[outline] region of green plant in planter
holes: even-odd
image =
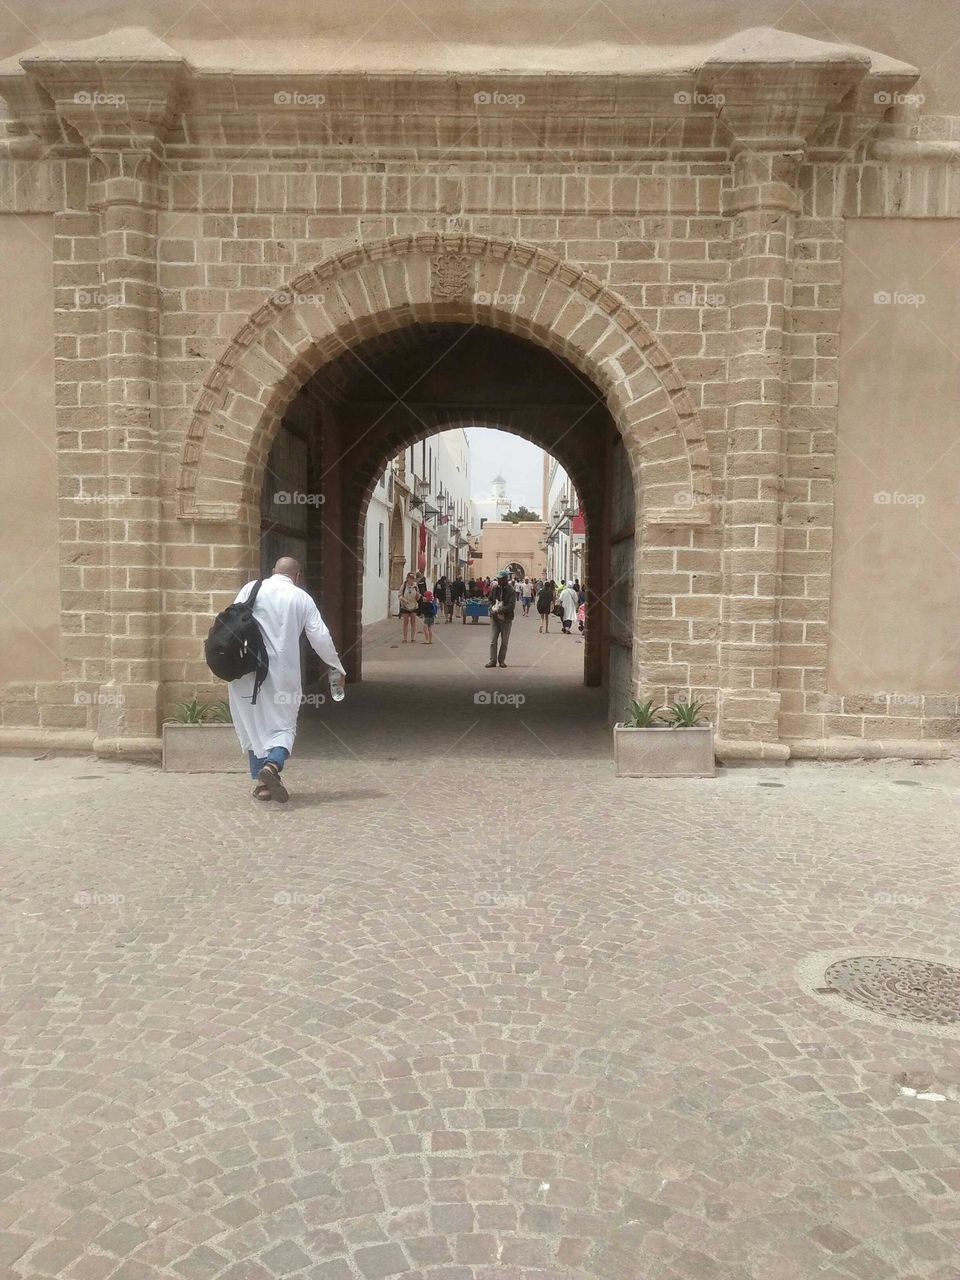
[[[173,714],[167,718],[167,722],[183,724],[229,723],[231,719],[228,703],[223,700],[213,703],[204,703],[195,695],[191,699],[182,701],[176,704]]]
[[[705,704],[701,701],[694,701],[678,700],[669,704],[666,709],[667,715],[665,719],[668,726],[675,728],[689,728],[696,727],[702,722],[700,714]]]
[[[632,728],[648,728],[659,727],[658,709],[652,699],[644,702],[633,700],[630,706],[629,714],[624,723],[625,727]]]

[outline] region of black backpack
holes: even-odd
[[[256,673],[251,704],[255,706],[260,688],[268,673],[269,661],[263,634],[253,614],[253,607],[263,580],[257,580],[247,600],[232,604],[218,614],[209,632],[205,645],[206,663],[214,675],[225,681],[233,681],[248,673]]]

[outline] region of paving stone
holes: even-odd
[[[891,785],[910,766],[789,766],[781,790],[760,790],[752,770],[730,770],[713,781],[619,782],[569,730],[533,759],[510,755],[507,733],[496,755],[442,738],[444,699],[464,694],[449,655],[426,736],[406,744],[372,730],[359,756],[320,748],[328,730],[309,724],[288,767],[292,798],[285,810],[256,808],[237,778],[169,775],[78,760],[5,760],[6,781],[19,800],[2,806],[5,869],[0,918],[5,983],[0,1264],[12,1280],[271,1280],[280,1276],[373,1280],[407,1273],[451,1280],[767,1280],[945,1280],[956,1253],[956,1110],[960,1078],[957,1042],[882,1026],[805,995],[793,972],[808,953],[849,945],[951,959],[958,765],[925,766],[923,789]],[[536,633],[501,677],[534,695],[535,685]],[[410,798],[432,817],[410,842],[397,841],[396,814]],[[125,899],[118,907],[75,909],[74,894],[92,885]],[[926,1103],[899,1091],[903,1073],[946,1098]],[[890,907],[904,886],[923,883],[922,905]],[[295,894],[324,894],[322,910],[296,911]]]
[[[356,1262],[366,1280],[378,1280],[410,1270],[408,1262],[399,1246],[394,1244],[359,1249],[356,1254]]]

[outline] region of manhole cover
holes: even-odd
[[[942,1026],[960,1025],[960,969],[921,959],[890,956],[854,956],[836,960],[825,969],[825,987],[860,1007],[889,1017]]]

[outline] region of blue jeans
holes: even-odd
[[[256,756],[252,750],[248,750],[248,759],[252,778],[256,779],[261,769],[268,763],[274,763],[278,770],[282,771],[284,763],[290,753],[285,747],[279,746],[270,749],[265,757],[261,758]]]

